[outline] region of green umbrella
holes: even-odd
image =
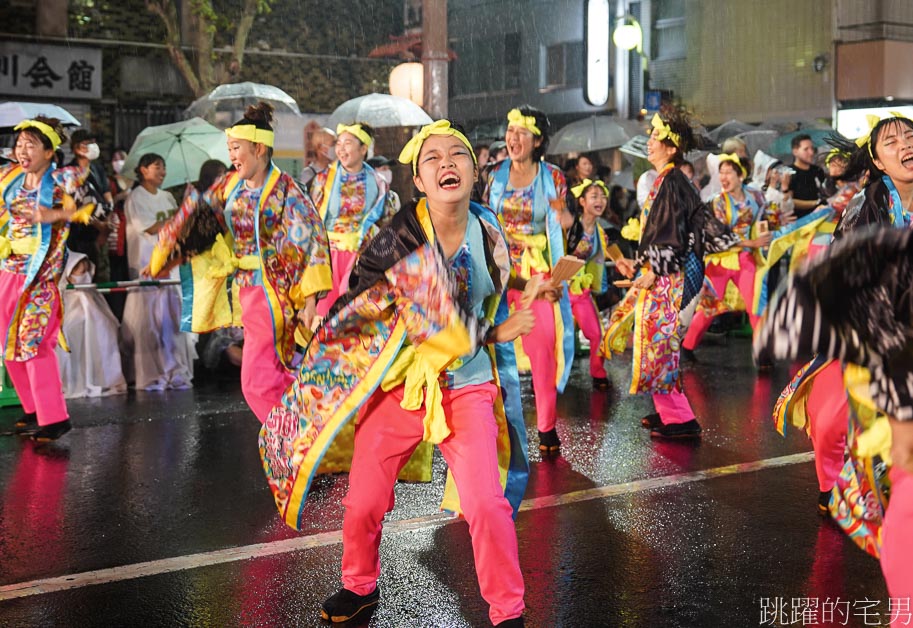
[[[193,118],[185,121],[145,128],[136,138],[125,161],[122,171],[125,177],[136,178],[134,171],[142,156],[149,153],[158,154],[164,159],[167,171],[162,187],[169,188],[198,180],[201,165],[207,160],[216,159],[227,165],[230,163],[225,132],[199,118]]]

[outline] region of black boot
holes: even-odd
[[[63,421],[47,425],[41,427],[30,436],[31,440],[38,442],[50,442],[58,439],[72,429],[71,423],[68,419]]]
[[[524,628],[525,625],[522,616],[515,618],[509,619],[496,624],[496,628]]]
[[[379,603],[379,586],[368,595],[362,596],[344,588],[339,591],[325,601],[322,606],[321,611],[322,618],[333,623],[342,623],[350,620],[364,611],[372,610]]]
[[[25,413],[15,422],[15,434],[26,435],[33,433],[38,430],[37,414],[33,412],[31,413]]]
[[[674,439],[699,438],[703,430],[695,418],[691,420],[683,423],[677,423],[663,424],[658,427],[651,430],[651,437]]]
[[[560,450],[560,441],[557,435],[556,429],[553,429],[547,432],[538,432],[540,442],[539,447],[540,451],[546,453],[554,453]]]
[[[660,415],[657,413],[653,413],[646,416],[641,419],[641,424],[643,428],[650,429],[655,429],[662,426]]]

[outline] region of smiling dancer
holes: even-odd
[[[230,160],[236,171],[213,185],[196,204],[189,200],[161,230],[149,270],[154,277],[164,268],[170,255],[181,255],[178,244],[192,217],[197,223],[214,222],[223,229],[206,255],[196,255],[191,261],[193,275],[182,273],[185,306],[189,301],[193,306],[183,316],[192,318],[192,331],[204,332],[234,324],[244,328],[244,347],[241,370],[242,390],[250,408],[262,423],[295,377],[289,369],[295,354],[295,331],[300,323],[306,330],[316,315],[316,299],[332,287],[326,232],[312,204],[291,177],[272,164],[272,105],[262,103],[248,108],[244,118],[226,130]],[[231,307],[225,287],[229,276],[233,282]]]
[[[561,445],[556,430],[558,393],[563,392],[569,376],[574,350],[574,328],[570,302],[564,287],[556,288],[548,282],[552,268],[564,254],[563,229],[569,229],[573,222],[573,216],[566,208],[567,185],[561,169],[543,160],[549,139],[549,120],[543,112],[528,106],[509,111],[506,138],[509,157],[493,167],[483,199],[498,215],[504,227],[509,244],[514,277],[508,295],[511,305],[516,307],[520,302],[526,283],[533,275],[541,275],[544,280],[532,307],[538,322],[533,332],[522,339],[522,346],[530,361],[535,398],[540,451],[555,453]]]
[[[63,394],[55,350],[62,319],[62,308],[58,285],[65,262],[65,245],[75,206],[71,197],[88,175],[88,171],[73,167],[57,169],[54,164],[54,153],[66,138],[59,119],[39,117],[18,123],[14,154],[17,162],[0,167],[0,328],[5,333],[4,362],[25,414],[16,424],[16,432],[42,442],[56,440],[72,428]]]
[[[469,526],[479,585],[493,625],[523,626],[524,590],[513,520],[527,481],[526,443],[512,341],[532,329],[536,317],[524,307],[509,315],[505,297],[511,267],[507,244],[494,213],[469,200],[478,170],[469,140],[445,119],[424,127],[404,148],[399,160],[412,165],[414,184],[426,197],[400,211],[363,251],[353,272],[352,288],[337,302],[309,349],[293,385],[261,431],[260,446],[266,474],[287,524],[299,528],[310,479],[332,438],[359,410],[343,526],[342,589],[323,604],[322,617],[333,622],[344,622],[379,603],[380,546],[383,518],[392,508],[397,474],[422,440],[437,444],[450,468],[444,508],[462,513]]]
[[[325,170],[316,175],[310,188],[313,201],[324,223],[329,240],[333,275],[333,289],[317,304],[317,314],[324,317],[338,297],[347,291],[349,276],[354,266],[357,254],[364,242],[376,232],[375,224],[392,211],[392,201],[388,196],[389,184],[365,160],[373,141],[373,128],[361,122],[349,125],[339,124],[336,129],[337,137],[335,145],[337,160]]]

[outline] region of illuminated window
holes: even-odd
[[[652,34],[652,58],[656,60],[663,60],[683,58],[686,56],[685,11],[684,0],[653,0],[654,20]]]

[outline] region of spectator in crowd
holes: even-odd
[[[336,134],[329,128],[318,128],[311,134],[307,152],[308,164],[303,168],[299,177],[299,183],[306,189],[317,174],[324,171],[335,159],[335,150]]]
[[[96,205],[88,224],[72,223],[66,246],[73,251],[84,253],[95,270],[94,281],[110,281],[111,273],[106,242],[110,227],[107,219],[113,208],[113,198],[106,173],[98,161],[100,150],[94,134],[85,129],[78,129],[72,135],[70,143],[74,157],[70,164],[81,169],[89,169],[89,175],[73,197],[77,204],[81,206],[91,203]]]
[[[826,175],[822,169],[814,163],[816,151],[814,144],[810,136],[806,134],[802,134],[792,137],[791,146],[794,159],[792,166],[795,172],[791,176],[789,182],[789,188],[792,192],[796,217],[800,218],[810,213],[820,204],[821,188],[826,179]]]
[[[392,168],[396,163],[382,155],[378,155],[366,160],[367,164],[375,169],[375,172],[387,183],[388,189],[388,199],[387,204],[388,210],[388,216],[384,219],[388,219],[400,209],[402,204],[399,195],[392,189],[393,175]]]
[[[181,293],[177,285],[139,287],[129,293],[126,301],[121,332],[124,370],[128,381],[133,381],[137,390],[187,389],[192,386],[192,364],[195,356],[193,336],[180,331]],[[141,270],[148,267],[159,229],[177,208],[177,203],[171,194],[160,189],[167,173],[163,157],[150,153],[142,156],[136,169],[137,184],[129,194],[125,206],[127,225],[127,249],[130,278],[140,278]],[[167,278],[178,279],[176,267]]]

